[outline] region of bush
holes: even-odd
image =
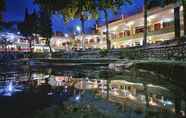
[[[101,49],[99,52],[100,56],[102,57],[106,57],[108,55],[109,51],[108,49]]]
[[[122,59],[126,58],[124,59],[136,59],[137,58],[136,55],[135,49],[122,49],[121,51],[120,58]]]

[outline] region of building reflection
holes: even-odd
[[[60,95],[62,91],[64,97],[65,92],[67,95],[69,90],[74,96],[80,96],[85,91],[94,91],[96,95],[105,98],[110,101],[121,106],[122,106],[122,110],[125,111],[132,108],[134,111],[139,112],[146,112],[146,108],[148,111],[155,112],[179,113],[181,113],[183,117],[185,114],[186,103],[184,98],[177,96],[175,96],[174,92],[165,87],[162,86],[144,83],[131,82],[124,80],[105,80],[85,78],[75,78],[69,74],[58,75],[56,76],[50,74],[32,73],[25,73],[20,75],[14,74],[14,76],[12,76],[6,77],[7,82],[9,82],[8,86],[4,87],[1,86],[3,86],[0,82],[0,93],[2,93],[2,89],[6,88],[9,88],[6,90],[12,90],[12,88],[16,88],[13,90],[18,90],[18,88],[21,85],[32,88],[32,90],[44,94],[52,95],[51,91],[52,93],[55,89],[56,94],[58,92],[60,97]],[[28,77],[31,74],[31,78]],[[15,82],[15,78],[17,79]],[[17,78],[21,78],[20,80]]]
[[[95,91],[97,96],[100,96],[104,98],[108,98],[109,101],[122,105],[122,110],[125,110],[124,111],[130,107],[131,108],[135,111],[140,112],[145,112],[147,108],[149,110],[147,111],[158,112],[162,112],[175,113],[178,111],[184,115],[185,115],[184,108],[185,110],[185,100],[181,99],[175,99],[175,95],[168,89],[164,87],[158,85],[139,83],[131,82],[123,80],[101,80],[97,79],[81,78],[75,78],[69,75],[70,74],[65,74],[61,76],[51,76],[48,82],[51,86],[67,88],[68,87],[77,89],[74,91],[74,95],[79,95],[83,93],[83,91],[89,90],[94,91]],[[46,74],[45,76],[38,74],[34,76],[36,77],[34,78],[41,78],[36,80],[39,86],[42,82],[44,82],[42,78],[46,78]]]
[[[169,90],[163,87],[154,85],[148,84],[146,90],[143,83],[136,83],[130,82],[123,80],[111,80],[109,81],[109,85],[106,84],[108,84],[107,80],[101,80],[85,78],[74,78],[70,76],[55,76],[50,82],[54,81],[52,82],[53,87],[55,82],[55,86],[72,86],[77,89],[81,91],[88,90],[92,90],[96,91],[96,94],[105,98],[107,97],[107,94],[109,94],[109,98],[108,100],[115,103],[118,103],[125,106],[125,107],[129,106],[136,110],[140,110],[142,112],[146,111],[145,110],[147,102],[149,105],[149,109],[153,111],[160,112],[164,111],[169,112],[175,112],[175,105],[173,97],[170,93],[169,95]]]

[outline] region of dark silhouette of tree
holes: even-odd
[[[0,0],[0,19],[0,21],[2,17],[1,16],[2,16],[2,12],[5,8],[5,1],[4,0]]]
[[[174,10],[174,19],[175,33],[175,39],[180,39],[181,35],[181,30],[180,17],[180,1],[179,0],[175,0],[175,5],[176,3]]]
[[[5,1],[4,0],[0,0],[0,29],[1,31],[2,18],[2,13],[5,8]]]
[[[38,26],[38,16],[36,12],[32,13],[33,14],[28,14],[28,10],[26,8],[25,13],[25,18],[24,22],[23,22],[19,24],[18,23],[18,28],[20,31],[22,35],[26,37],[26,41],[27,39],[29,43],[30,53],[30,58],[32,54],[32,44],[34,40],[35,36],[34,38],[34,34],[37,34],[38,32],[37,28]]]
[[[52,28],[51,17],[50,12],[42,11],[40,14],[39,22],[38,27],[38,34],[41,36],[46,38],[46,42],[49,47],[51,55],[53,52],[50,44],[50,40],[52,36]]]
[[[147,16],[148,11],[147,13],[148,7],[148,5],[147,0],[144,0],[144,33],[143,46],[146,46],[147,45],[147,41],[148,29],[147,30],[148,26],[147,28],[148,23],[148,19],[147,21],[148,15]]]

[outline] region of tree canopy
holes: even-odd
[[[38,22],[37,24],[38,20],[38,17],[36,13],[34,12],[33,14],[29,15],[27,9],[25,13],[25,18],[24,22],[20,23],[18,26],[19,29],[22,34],[27,37],[30,36],[31,36],[35,33],[37,33],[38,24],[37,26]]]
[[[0,23],[1,25],[2,17],[2,12],[5,8],[5,1],[4,0],[0,0]],[[0,29],[1,31],[1,26]]]
[[[0,12],[4,10],[5,8],[5,1],[4,0],[0,0]]]
[[[38,28],[37,31],[38,29],[38,34],[39,34],[44,37],[49,38],[53,37],[52,36],[52,30],[51,17],[49,13],[45,12],[41,12],[40,15],[38,24]]]
[[[84,15],[88,15],[86,16],[89,17],[95,18],[95,19],[99,17],[98,13],[100,10],[111,9],[114,11],[115,11],[122,5],[126,3],[130,3],[133,1],[131,0],[35,0],[36,3],[40,4],[42,8],[51,12],[53,12],[57,11],[64,15],[64,20],[67,22],[75,18],[80,18],[82,14]]]

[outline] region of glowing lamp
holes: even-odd
[[[75,100],[78,101],[80,100],[80,96],[79,95],[75,97]]]
[[[79,33],[81,31],[81,27],[79,26],[77,26],[76,29]]]

